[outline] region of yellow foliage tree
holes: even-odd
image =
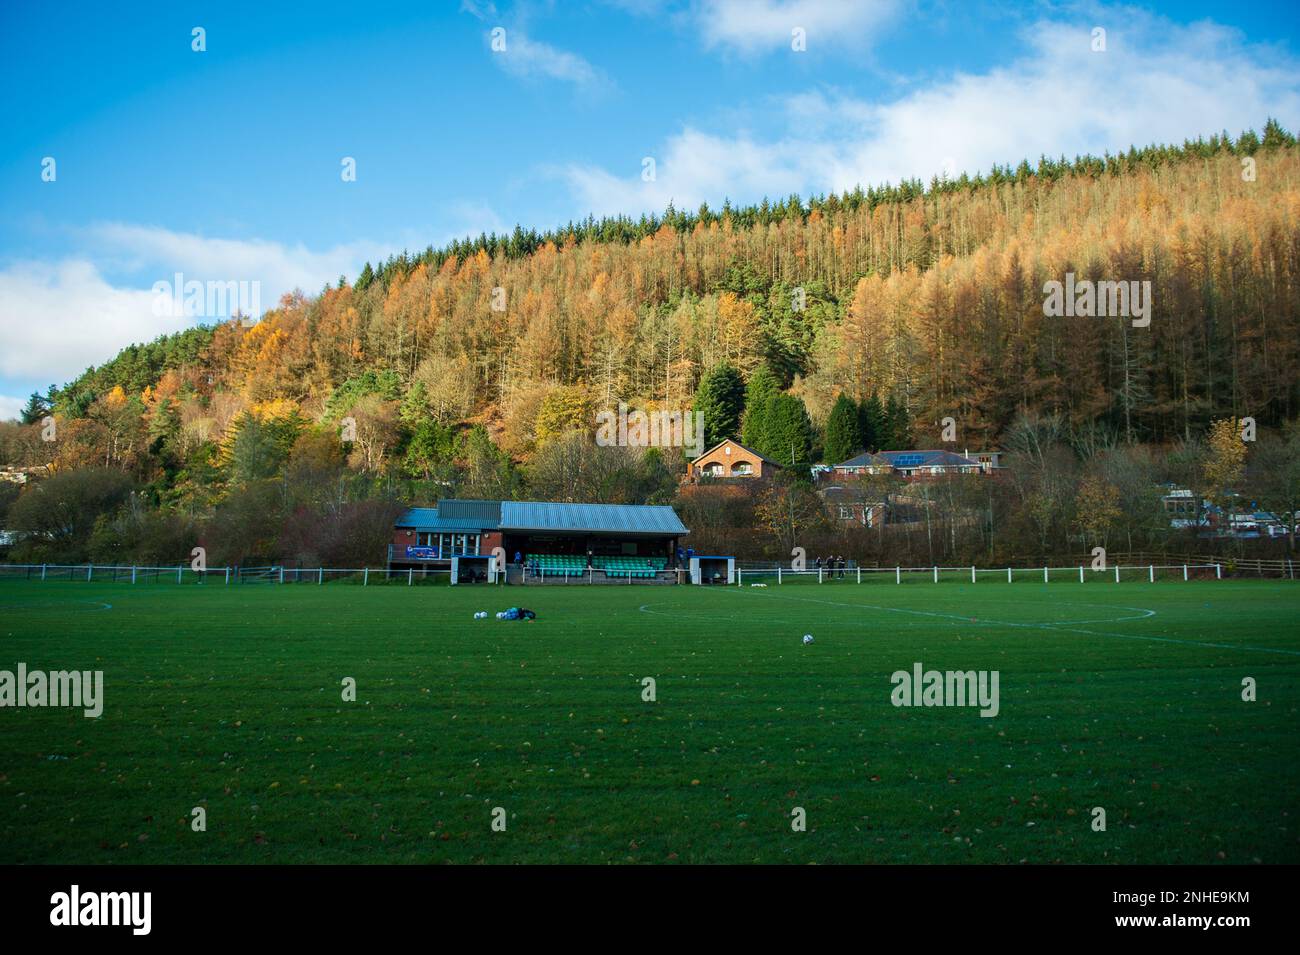
[[[1240,422],[1234,417],[1214,420],[1209,430],[1207,454],[1204,464],[1204,474],[1208,498],[1223,507],[1228,504],[1228,496],[1240,483],[1244,474],[1246,448],[1240,433]]]
[[[583,385],[556,388],[543,398],[537,416],[535,431],[538,447],[543,446],[548,441],[574,430],[594,430],[595,426],[591,397]]]
[[[1109,533],[1119,522],[1122,517],[1119,489],[1105,480],[1092,476],[1081,481],[1076,498],[1076,513],[1075,524],[1084,536],[1088,546],[1106,546]]]

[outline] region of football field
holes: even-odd
[[[247,585],[0,580],[0,671],[103,671],[102,716],[67,707],[0,707],[0,863],[607,863],[1049,863],[1298,863],[1300,855],[1300,586],[1290,581],[963,582],[892,582],[802,582],[762,588]],[[897,706],[897,686],[932,670],[996,675],[996,715],[982,716],[980,705]],[[515,603],[537,611],[536,621],[474,620]]]

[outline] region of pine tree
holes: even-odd
[[[456,432],[453,427],[441,425],[434,421],[426,419],[418,423],[411,438],[403,464],[405,472],[414,477],[431,478],[435,472],[449,470],[459,449]]]
[[[181,420],[177,406],[171,397],[163,397],[149,422],[148,433],[150,452],[160,456],[169,455],[174,449],[173,445],[180,432]]]
[[[730,364],[724,363],[715,367],[702,378],[696,396],[694,410],[703,420],[706,447],[711,447],[725,439],[738,437],[740,430],[741,416],[745,406],[745,386],[739,372]]]
[[[766,443],[766,429],[771,400],[780,392],[780,386],[775,376],[765,364],[757,368],[750,377],[746,390],[745,405],[746,410],[744,418],[741,443],[762,453],[762,448]]]
[[[33,424],[43,419],[49,412],[49,405],[44,397],[38,392],[33,392],[29,398],[27,405],[20,411],[22,424]]]
[[[882,443],[884,450],[906,450],[911,447],[912,439],[910,418],[905,407],[896,395],[891,394],[887,402],[885,412],[885,430],[888,441]]]
[[[1270,117],[1265,124],[1261,145],[1265,149],[1270,150],[1286,146],[1290,146],[1296,144],[1296,137],[1288,132],[1277,120]]]
[[[755,449],[767,457],[792,467],[810,462],[812,447],[812,426],[802,399],[782,392],[770,400],[765,435],[766,446]]]
[[[863,444],[858,405],[842,392],[838,397],[828,417],[825,431],[824,452],[824,459],[827,463],[834,464],[847,460],[862,450]]]
[[[877,394],[873,392],[868,399],[859,405],[859,426],[863,448],[873,453],[884,449],[887,435],[887,425],[884,408]]]
[[[372,284],[376,277],[373,269],[370,263],[366,262],[358,277],[354,287],[357,292],[363,292]]]

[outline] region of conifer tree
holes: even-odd
[[[790,467],[810,462],[812,448],[812,427],[802,400],[795,396],[781,392],[770,400],[765,429],[765,447],[755,448],[768,457]]]
[[[706,447],[711,447],[728,438],[737,438],[740,433],[741,418],[745,405],[745,386],[739,372],[730,364],[722,363],[714,368],[702,378],[696,396],[694,410],[703,420]]]
[[[877,393],[873,391],[869,398],[862,402],[859,407],[859,427],[864,449],[871,452],[883,450],[886,437],[885,411]]]
[[[835,464],[847,460],[863,450],[861,426],[858,405],[850,398],[841,392],[834,405],[826,422],[824,449],[824,459],[826,463]]]
[[[747,385],[745,401],[745,413],[742,432],[742,443],[762,453],[762,448],[766,443],[766,432],[768,415],[771,400],[780,392],[780,386],[775,376],[765,364],[755,369]]]

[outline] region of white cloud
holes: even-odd
[[[502,22],[494,3],[480,4],[470,0],[463,0],[460,9],[487,24],[493,24],[491,31],[485,35],[493,59],[506,71],[518,77],[554,79],[573,83],[577,86],[592,89],[606,85],[607,79],[604,74],[579,55],[530,38],[525,29],[526,9],[517,9],[511,18],[513,25],[506,27]]]
[[[63,383],[113,357],[125,345],[143,342],[190,327],[197,319],[156,313],[153,289],[154,282],[172,282],[179,271],[187,282],[259,282],[261,310],[275,306],[281,295],[298,288],[311,295],[344,274],[354,278],[364,261],[382,261],[394,249],[372,243],[354,243],[319,252],[262,240],[215,239],[154,227],[113,223],[92,226],[79,232],[90,250],[55,262],[13,261],[0,271],[0,379]],[[133,283],[112,282],[106,275],[124,269],[144,279]],[[204,321],[216,321],[228,316],[226,312],[198,317]]]
[[[274,307],[281,294],[297,289],[313,295],[327,283],[333,284],[341,274],[355,277],[364,261],[378,261],[394,251],[392,247],[368,242],[345,243],[323,251],[312,251],[300,243],[292,245],[257,239],[222,239],[172,231],[164,228],[123,223],[103,223],[86,228],[80,233],[108,262],[147,276],[150,288],[154,281],[172,281],[175,272],[181,271],[187,279],[218,282],[261,282],[263,308]]]
[[[960,171],[986,171],[995,163],[1121,150],[1151,143],[1174,143],[1227,129],[1235,135],[1248,127],[1261,128],[1267,116],[1277,116],[1293,129],[1300,116],[1300,75],[1294,62],[1286,63],[1246,47],[1235,32],[1207,23],[1178,28],[1151,17],[1126,11],[1121,25],[1109,29],[1107,52],[1092,53],[1088,26],[1045,22],[1028,31],[1031,54],[1016,64],[980,75],[965,75],[876,109],[852,102],[830,103],[831,115],[843,113],[857,134],[841,145],[835,167],[821,171],[824,186],[838,190],[864,184],[942,173],[947,162]]]
[[[703,0],[694,9],[694,19],[706,48],[725,47],[747,54],[776,49],[791,50],[792,30],[799,28],[805,31],[808,50],[821,46],[867,47],[877,39],[882,28],[895,18],[900,6],[899,0]]]
[[[55,264],[19,260],[0,272],[0,376],[45,382],[66,381],[113,356],[123,346],[180,330],[187,321],[155,316],[150,307],[151,291],[115,288],[107,282],[91,262],[72,258]]]
[[[738,202],[851,188],[932,175],[986,172],[993,164],[1127,149],[1131,145],[1174,143],[1227,129],[1233,136],[1274,116],[1291,130],[1300,125],[1300,67],[1282,52],[1248,46],[1237,32],[1205,22],[1179,27],[1157,17],[1126,9],[1110,13],[1106,53],[1091,52],[1090,23],[1041,22],[1025,32],[1027,54],[1015,63],[980,74],[961,74],[882,105],[833,90],[818,90],[791,97],[785,102],[786,133],[762,141],[747,133],[718,134],[687,127],[667,140],[657,156],[656,181],[641,182],[638,156],[625,176],[594,166],[569,166],[562,170],[581,213],[661,211],[670,198],[680,208],[692,208],[705,200],[715,207],[726,197]]]
[[[678,209],[694,209],[703,201],[716,208],[724,197],[777,197],[805,189],[817,166],[831,167],[836,159],[831,145],[790,140],[762,143],[745,136],[726,138],[689,128],[670,138],[659,156],[655,156],[655,180],[643,182],[639,173],[632,177],[618,177],[598,167],[568,166],[562,171],[578,201],[580,211],[603,215],[663,210],[671,200]]]
[[[26,405],[26,399],[0,395],[0,421],[7,421],[19,419],[21,411]]]
[[[505,38],[505,49],[499,52],[493,52],[492,56],[508,73],[525,78],[534,78],[538,77],[566,81],[582,87],[593,87],[603,84],[604,76],[586,60],[578,55],[529,38],[523,31],[516,28],[507,31]]]
[[[493,3],[480,4],[472,0],[463,0],[459,9],[463,12],[467,12],[481,20],[497,16],[497,10]]]
[[[476,237],[480,234],[508,234],[513,228],[496,211],[485,203],[468,200],[457,200],[445,205],[443,217],[447,224],[441,244],[445,245],[453,240],[469,237]],[[427,243],[427,238],[417,246],[423,248]],[[435,242],[435,247],[441,243]]]
[[[257,283],[259,309],[243,309],[258,314],[277,305],[283,295],[298,289],[311,296],[344,275],[353,281],[367,261],[377,265],[403,249],[424,249],[432,235],[439,244],[487,231],[507,232],[502,219],[486,204],[463,198],[441,208],[442,228],[412,227],[402,238],[404,244],[358,241],[318,250],[266,240],[213,238],[156,227],[121,222],[101,223],[71,230],[76,246],[58,261],[10,260],[0,271],[0,392],[20,390],[20,382],[63,383],[115,356],[121,348],[188,328],[200,321],[209,323],[227,318],[238,301],[235,294],[216,299],[229,307],[197,316],[172,315],[167,308],[155,308],[154,283],[175,284],[175,278],[220,286],[223,293],[237,291],[227,283]],[[14,400],[0,395],[0,421]]]

